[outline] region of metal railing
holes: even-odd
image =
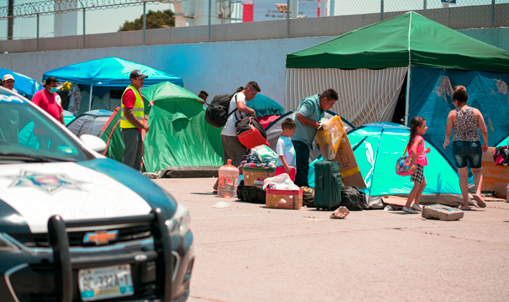
[[[369,24],[394,17],[406,11],[417,11],[421,14],[454,29],[479,28],[491,28],[509,26],[509,0],[365,0],[361,1],[341,0],[169,0],[162,1],[151,0],[45,0],[43,1],[0,7],[0,28],[10,20],[16,20],[14,33],[27,32],[33,24],[25,20],[36,19],[36,36],[19,34],[4,36],[0,33],[0,40],[11,39],[16,40],[28,38],[37,40],[37,50],[41,50],[39,44],[41,24],[45,26],[44,30],[50,34],[51,19],[53,15],[82,12],[82,17],[76,13],[74,28],[82,27],[82,41],[79,46],[86,49],[86,35],[116,32],[123,22],[142,18],[143,25],[141,41],[134,43],[138,45],[147,45],[147,10],[163,11],[171,9],[176,28],[199,28],[199,30],[180,30],[189,35],[183,43],[208,42],[237,40],[236,36],[241,34],[246,36],[246,40],[272,38],[276,36],[282,38],[334,35]],[[170,25],[162,25],[171,35],[176,33]],[[247,25],[221,28],[226,24],[241,23]],[[338,17],[348,21],[338,22]],[[246,26],[256,22],[258,26]],[[101,27],[97,28],[97,23],[102,23]],[[202,31],[206,25],[206,34]],[[77,29],[74,36],[78,36]],[[285,34],[281,36],[282,29]]]

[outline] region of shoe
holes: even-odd
[[[411,207],[411,209],[413,209],[417,211],[421,212],[422,210],[421,206],[416,204],[413,204]]]
[[[486,203],[485,202],[480,196],[476,194],[472,194],[473,199],[475,200],[477,204],[480,208],[484,208],[486,207]]]
[[[403,208],[402,210],[407,213],[412,214],[418,214],[418,212],[410,208],[403,207]]]

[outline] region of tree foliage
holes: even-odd
[[[169,27],[175,27],[175,21],[174,14],[171,10],[159,11],[155,11],[149,10],[146,16],[146,29],[154,29],[161,28],[165,25]],[[122,31],[143,30],[143,14],[141,17],[137,19],[132,22],[126,21],[122,27],[120,27],[119,32]]]

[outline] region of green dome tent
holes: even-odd
[[[205,106],[199,102],[199,97],[183,88],[168,82],[164,82],[140,90],[143,98],[150,131],[146,133],[144,140],[144,167],[146,172],[155,173],[160,177],[191,177],[208,176],[215,173],[222,164],[222,146],[220,134],[221,130],[211,127],[205,120]],[[120,136],[121,130],[119,126],[120,114],[118,109],[113,115],[103,129],[102,139],[106,141],[108,146],[105,155],[120,162],[124,147]]]
[[[383,207],[379,197],[387,195],[399,195],[407,196],[413,187],[409,176],[403,177],[395,174],[396,160],[402,156],[408,142],[410,133],[409,128],[402,125],[386,122],[362,125],[347,134],[361,173],[367,185],[367,190],[362,189],[369,197],[370,208],[378,208]],[[440,150],[425,139],[426,147],[430,147],[431,151],[427,154],[428,164],[424,171],[427,183],[420,202],[424,204],[441,203],[456,206],[462,205],[462,199],[458,176],[452,164],[443,155]],[[310,164],[310,175],[308,179],[310,186],[314,187],[314,162],[324,160],[321,158]]]
[[[359,168],[368,188],[368,193],[370,197],[389,195],[408,195],[413,187],[410,177],[403,177],[396,174],[395,169],[397,159],[402,156],[408,142],[410,133],[409,128],[404,126],[387,122],[363,125],[348,134]],[[422,201],[434,203],[440,202],[443,198],[455,200],[459,206],[462,200],[458,177],[456,171],[448,160],[442,155],[441,151],[425,139],[426,147],[430,147],[431,151],[427,154],[428,164],[424,169],[427,185],[424,190]]]

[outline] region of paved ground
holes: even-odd
[[[190,301],[402,301],[509,301],[509,204],[498,202],[488,203],[488,208],[467,212],[462,220],[452,222],[425,220],[419,216],[380,210],[353,212],[344,220],[329,220],[330,213],[305,208],[298,211],[269,209],[262,205],[221,198],[210,194],[215,179],[205,179],[163,179],[154,181],[168,191],[190,210],[195,241],[196,259],[192,280]],[[213,205],[221,201],[230,203],[229,208],[214,208]]]

